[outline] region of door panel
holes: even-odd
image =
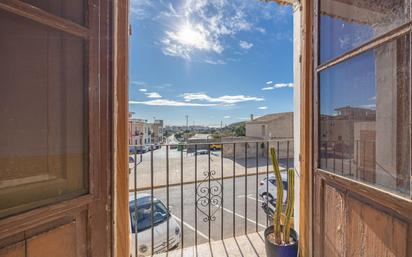
[[[346,185],[339,186],[337,182],[339,179],[331,181],[319,172],[316,172],[315,179],[315,185],[316,189],[314,202],[315,206],[314,221],[314,256],[334,256],[339,257],[343,256],[350,257],[366,256],[375,257],[383,256],[404,257],[410,256],[412,250],[412,246],[407,242],[410,238],[409,231],[412,227],[412,219],[408,208],[404,208],[403,212],[396,212],[387,206],[383,205],[383,201],[369,199],[356,194],[349,190]]]
[[[28,256],[33,257],[51,256],[72,257],[77,257],[76,231],[76,227],[75,223],[70,223],[38,235],[26,240],[27,244],[27,252]],[[79,256],[85,256],[84,254]]]
[[[112,134],[111,95],[113,91],[111,79],[112,70],[111,61],[111,1],[97,0],[56,1],[48,0],[8,0],[0,2],[0,91],[0,160],[0,257],[22,256],[27,257],[107,257],[111,255],[111,180]]]
[[[377,0],[314,0],[313,13],[314,31],[313,135],[313,178],[312,182],[313,194],[313,257],[356,257],[360,256],[381,257],[412,257],[412,237],[411,130],[411,98],[411,1]]]
[[[18,242],[20,243],[13,244],[1,249],[0,250],[0,257],[24,257],[25,255],[25,243],[23,242]]]

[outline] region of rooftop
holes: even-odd
[[[277,119],[283,118],[289,116],[293,117],[293,112],[286,112],[282,113],[276,113],[270,114],[257,118],[254,119],[250,121],[247,121],[246,124],[254,124],[267,123],[273,121]]]

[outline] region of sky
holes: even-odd
[[[246,120],[253,114],[257,117],[271,113],[293,111],[293,25],[292,8],[274,3],[267,3],[257,0],[131,0],[130,19],[132,30],[129,46],[129,110],[135,113],[134,117],[148,120],[163,119],[166,125],[183,125],[187,122],[185,116],[189,115],[189,125],[218,126]]]

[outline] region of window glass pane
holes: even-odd
[[[320,119],[319,144],[320,168],[358,180],[366,182],[403,195],[409,195],[410,189],[410,153],[410,131],[411,127],[410,120],[410,102],[411,96],[409,51],[410,41],[409,36],[405,36],[329,68],[320,73]]]
[[[0,218],[18,212],[86,193],[88,186],[87,174],[88,168],[87,84],[85,80],[85,48],[83,40],[4,11],[0,11],[0,158]]]
[[[372,39],[399,26],[407,21],[409,17],[409,1],[400,0],[320,0],[320,22],[319,26],[320,40],[320,62],[323,63],[351,50]]]
[[[80,25],[85,25],[85,16],[86,2],[88,1],[82,0],[22,0],[22,1],[44,10],[62,18],[68,19]]]

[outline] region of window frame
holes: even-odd
[[[318,173],[322,176],[330,178],[338,178],[338,180],[347,181],[349,185],[354,185],[362,187],[366,187],[373,190],[394,196],[396,198],[409,201],[412,200],[412,174],[410,171],[410,191],[409,198],[406,196],[402,196],[385,189],[380,188],[375,185],[365,183],[359,180],[342,176],[320,168],[319,157],[319,141],[321,137],[320,124],[320,73],[325,70],[341,63],[351,58],[383,45],[389,42],[402,37],[402,36],[409,35],[410,41],[410,48],[412,45],[412,11],[409,16],[409,21],[370,40],[356,47],[349,51],[339,55],[323,63],[320,63],[320,31],[319,27],[321,14],[320,13],[320,4],[321,0],[313,0],[313,24],[312,28],[313,42],[313,124],[313,168],[315,173]],[[410,103],[409,108],[410,121],[412,121],[412,89],[409,98]],[[410,71],[412,76],[412,50],[409,54]],[[411,129],[409,131],[410,144],[412,147],[412,134]],[[411,12],[412,1],[409,0],[409,7]],[[412,80],[411,78],[408,85],[412,88]],[[409,157],[410,158],[410,162],[412,162],[412,150]]]
[[[100,126],[95,124],[100,124],[101,108],[107,105],[101,102],[100,83],[98,76],[99,72],[99,23],[99,7],[100,5],[98,0],[84,0],[85,4],[85,25],[80,25],[67,19],[61,17],[19,0],[0,1],[0,9],[28,19],[32,22],[41,24],[84,40],[85,50],[83,57],[84,61],[85,87],[87,84],[87,91],[86,100],[87,112],[86,116],[87,122],[87,157],[88,167],[85,175],[87,179],[87,189],[79,197],[79,194],[69,194],[64,196],[41,199],[26,205],[20,205],[7,209],[11,211],[11,214],[2,219],[0,223],[0,232],[2,224],[6,224],[10,220],[24,220],[27,215],[41,213],[48,208],[51,209],[70,209],[92,203],[95,198],[99,196],[100,192],[98,183],[95,173],[102,169],[102,165],[100,157],[101,139],[101,134]],[[64,183],[63,179],[58,179],[57,183]],[[42,182],[46,184],[52,183],[49,181]]]

